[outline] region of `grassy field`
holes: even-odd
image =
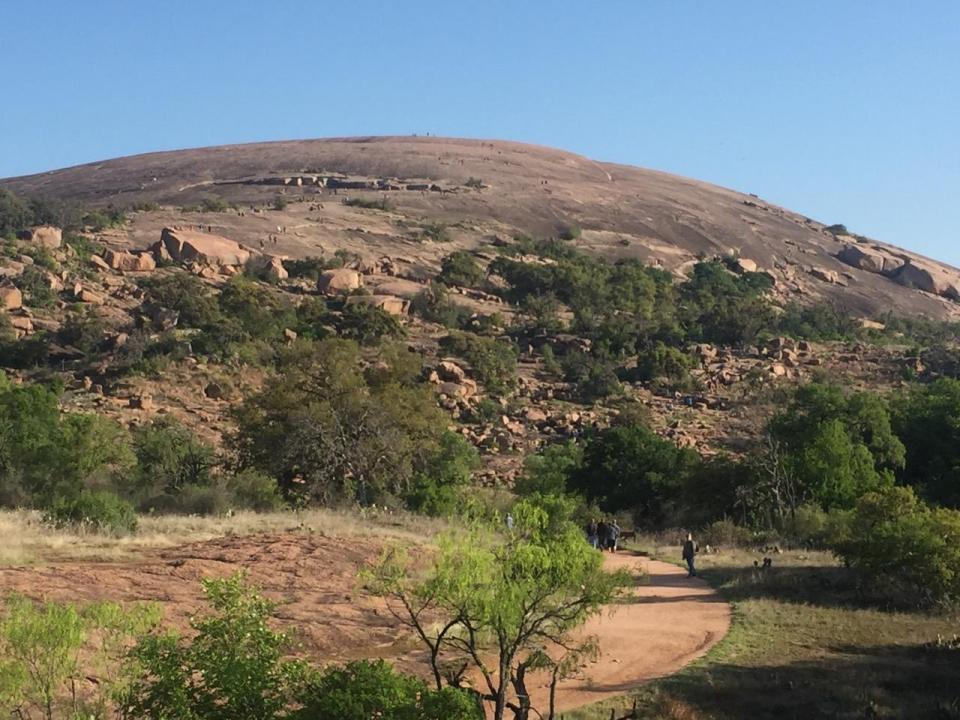
[[[734,623],[729,635],[703,659],[678,674],[654,683],[635,695],[564,715],[566,720],[609,720],[612,710],[619,719],[636,699],[639,718],[770,720],[825,718],[940,718],[944,720],[960,718],[960,644],[950,642],[960,631],[960,617],[955,613],[931,613],[886,609],[880,599],[861,596],[849,575],[829,554],[791,551],[773,556],[773,567],[767,571],[755,569],[753,563],[764,555],[742,550],[699,557],[703,575],[734,607]],[[651,553],[667,561],[677,561],[677,548],[659,547]]]
[[[90,532],[53,529],[42,521],[40,513],[33,511],[0,511],[0,566],[21,566],[53,561],[76,560],[121,560],[135,558],[146,552],[225,536],[296,530],[338,537],[364,536],[423,542],[447,527],[446,521],[400,512],[315,509],[301,512],[287,511],[269,513],[239,512],[229,516],[205,517],[176,515],[140,516],[138,530],[129,536],[117,537]]]

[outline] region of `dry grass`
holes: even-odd
[[[208,517],[167,515],[159,516],[141,515],[137,532],[123,538],[80,530],[54,529],[43,522],[38,511],[0,511],[0,535],[4,540],[0,548],[0,566],[18,566],[65,560],[114,561],[135,558],[149,551],[232,535],[247,535],[265,532],[308,531],[331,537],[377,537],[415,542],[428,542],[448,525],[447,521],[422,517],[407,513],[387,513],[371,510],[338,510],[318,509],[305,511],[286,511],[269,513],[239,512],[229,516]]]

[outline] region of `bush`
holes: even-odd
[[[104,718],[108,716],[108,698],[121,687],[125,677],[121,664],[129,639],[156,626],[160,618],[160,609],[152,605],[122,606],[108,602],[78,605],[49,602],[40,604],[18,596],[7,599],[0,623],[0,706],[11,717],[30,718],[33,710],[50,720],[55,710],[71,708],[70,718]],[[98,680],[83,697],[78,697],[75,686],[89,675],[92,669]]]
[[[275,480],[264,474],[252,469],[247,469],[239,472],[228,479],[226,487],[237,508],[261,512],[267,512],[280,509],[284,504]]]
[[[44,520],[58,528],[64,527],[91,528],[98,532],[120,536],[132,533],[136,530],[138,523],[134,507],[111,492],[82,490],[75,496],[67,498],[59,497],[44,515]]]
[[[382,660],[352,662],[343,667],[330,668],[312,682],[301,701],[304,707],[293,714],[292,720],[368,720],[373,717],[385,720],[482,720],[483,713],[476,699],[468,692],[452,688],[431,691],[421,679],[397,673],[389,664]]]
[[[569,478],[581,469],[583,461],[583,447],[573,442],[549,445],[538,454],[528,456],[524,462],[524,473],[517,479],[514,489],[517,494],[522,496],[535,494],[544,495],[564,495],[568,490],[567,484]]]
[[[891,487],[867,494],[858,501],[843,535],[834,542],[834,549],[865,583],[889,590],[900,590],[923,604],[960,602],[960,511],[945,509],[932,509],[920,500],[911,488]]]
[[[196,276],[183,272],[175,272],[171,274],[142,279],[140,282],[147,292],[149,302],[157,306],[176,311],[179,315],[179,325],[194,328],[202,328],[219,323],[223,317],[216,299],[205,284]]]
[[[345,339],[356,341],[363,345],[375,345],[386,339],[397,339],[404,336],[405,332],[399,320],[393,315],[378,307],[361,303],[346,306],[336,324],[338,334]]]
[[[215,463],[214,449],[197,438],[194,433],[173,418],[159,418],[137,428],[133,435],[134,447],[137,463],[133,484],[140,496],[153,495],[160,493],[176,494],[186,486],[205,486],[211,483],[210,472]]]
[[[602,354],[586,353],[576,349],[565,352],[560,362],[564,372],[564,379],[575,386],[575,392],[584,401],[591,401],[621,394],[623,389],[617,374],[617,363],[610,358]]]
[[[745,547],[750,545],[754,538],[753,534],[749,529],[737,525],[730,519],[720,519],[706,526],[700,533],[700,543],[721,547]]]
[[[351,207],[355,207],[385,211],[390,209],[390,205],[386,196],[376,199],[370,199],[357,197],[351,198],[346,198],[342,201],[344,205]]]
[[[431,222],[423,225],[421,231],[421,240],[429,240],[435,242],[448,242],[450,238],[447,224],[440,222]]]
[[[47,279],[47,273],[38,267],[30,265],[26,267],[14,283],[22,292],[24,305],[35,308],[49,308],[55,306],[57,299],[57,295],[51,288]]]
[[[476,378],[481,381],[490,393],[503,393],[508,391],[514,383],[517,363],[517,354],[513,345],[497,339],[481,337],[471,333],[455,332],[442,339],[440,344],[446,351],[464,358],[470,365]]]
[[[580,227],[575,225],[568,225],[561,227],[558,231],[558,235],[559,239],[567,241],[575,240],[580,238],[582,233]]]
[[[444,257],[441,264],[441,272],[438,278],[441,282],[450,285],[457,285],[467,287],[473,287],[483,281],[485,274],[484,270],[469,252],[460,250]]]
[[[187,641],[172,633],[152,634],[142,638],[130,654],[137,675],[120,700],[127,717],[154,720],[188,719],[193,720],[276,720],[285,716],[288,705],[303,692],[306,669],[302,662],[283,659],[287,643],[285,636],[270,629],[267,623],[275,606],[248,585],[242,572],[227,578],[203,581],[204,591],[213,612],[191,618],[192,637]]]
[[[663,342],[658,342],[651,348],[640,353],[637,362],[637,378],[643,381],[651,381],[657,379],[664,379],[677,383],[685,380],[695,363],[694,359],[679,349],[666,346]]]

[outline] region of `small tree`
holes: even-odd
[[[462,250],[458,250],[443,258],[441,265],[441,272],[438,279],[447,284],[471,287],[480,283],[484,278],[485,272],[469,252]]]
[[[413,631],[428,650],[433,680],[438,690],[445,685],[460,687],[468,670],[475,669],[481,677],[480,697],[493,706],[493,720],[502,720],[508,708],[517,720],[527,720],[533,708],[526,685],[527,672],[544,669],[552,676],[549,707],[537,710],[541,717],[554,718],[554,697],[557,681],[596,648],[592,640],[574,640],[571,632],[613,598],[617,589],[627,581],[623,574],[608,574],[602,570],[602,557],[588,546],[579,528],[568,519],[573,506],[567,501],[552,504],[553,513],[531,501],[522,501],[513,508],[515,527],[504,541],[489,526],[477,526],[441,540],[438,558],[424,574],[417,575],[408,557],[400,550],[390,550],[367,576],[374,590],[387,598],[392,613]]]
[[[153,634],[142,639],[132,653],[140,672],[120,700],[126,717],[148,720],[168,720],[174,718],[186,720],[272,720],[282,716],[292,698],[302,691],[307,670],[302,662],[282,659],[287,640],[285,636],[270,629],[266,622],[275,606],[248,586],[242,572],[225,579],[203,581],[204,590],[213,612],[195,619],[190,623],[196,635],[187,643],[173,633]]]

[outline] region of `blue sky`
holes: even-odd
[[[249,141],[349,135],[414,133],[519,140],[568,149],[599,159],[671,171],[748,192],[819,219],[960,264],[960,2],[869,0],[571,2],[563,0],[300,2],[144,2],[51,0],[41,3],[0,2],[0,68],[4,101],[0,114],[0,178],[140,152]]]

